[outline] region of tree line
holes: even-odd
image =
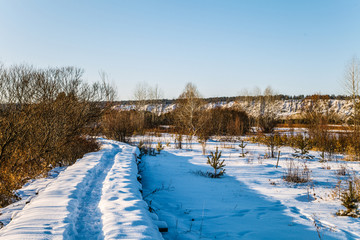
[[[135,133],[141,134],[149,130],[159,130],[160,125],[171,125],[168,131],[185,136],[185,141],[190,142],[196,137],[198,141],[202,143],[205,149],[207,140],[213,135],[243,135],[250,132],[252,126],[257,128],[257,134],[262,135],[262,142],[271,144],[271,149],[275,149],[273,144],[295,146],[299,141],[300,136],[287,138],[274,137],[276,126],[280,123],[286,123],[291,129],[295,122],[302,123],[307,129],[307,137],[303,136],[303,141],[309,141],[305,144],[315,150],[320,150],[323,155],[327,154],[329,159],[335,152],[348,154],[353,159],[360,159],[360,143],[359,110],[360,106],[359,99],[360,67],[359,60],[354,57],[347,67],[344,85],[348,93],[346,99],[351,100],[353,104],[353,110],[345,128],[350,131],[333,134],[331,124],[342,124],[346,123],[337,114],[329,110],[330,102],[335,96],[315,94],[310,96],[301,96],[305,102],[299,119],[281,119],[272,111],[277,100],[284,98],[284,96],[277,94],[271,87],[267,87],[262,94],[260,90],[255,94],[247,94],[243,100],[251,100],[259,102],[258,117],[251,117],[239,107],[206,109],[207,100],[203,98],[194,84],[188,83],[177,99],[172,102],[176,105],[175,110],[161,115],[159,110],[151,112],[145,109],[145,105],[149,104],[156,109],[160,108],[162,103],[161,94],[154,94],[154,89],[139,84],[135,92],[134,102],[137,109],[129,112],[115,111],[108,115],[103,125],[109,136],[121,141],[125,141]],[[122,119],[121,124],[117,124],[116,118]],[[283,139],[281,143],[276,143],[275,139]],[[119,131],[118,137],[110,136]],[[179,135],[178,141],[183,140]],[[155,92],[159,92],[157,85]]]

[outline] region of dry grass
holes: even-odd
[[[305,183],[311,181],[310,172],[311,172],[305,163],[302,165],[298,164],[300,163],[296,163],[292,160],[289,160],[287,164],[287,168],[286,169],[283,177],[284,181],[286,181],[292,183]]]
[[[340,168],[335,171],[336,173],[336,175],[341,176],[345,176],[349,175],[349,171],[346,164],[340,164],[339,167]]]

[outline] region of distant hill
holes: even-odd
[[[274,101],[268,104],[266,104],[265,109],[272,112],[282,119],[291,118],[301,118],[301,115],[305,106],[309,104],[311,96],[294,96],[278,95],[273,97]],[[205,98],[206,106],[207,109],[218,107],[228,108],[232,107],[241,109],[247,112],[251,116],[256,117],[263,111],[264,107],[260,96],[240,96],[238,97],[225,97]],[[321,103],[321,110],[324,112],[328,111],[331,113],[337,114],[340,119],[345,120],[350,116],[353,110],[352,104],[349,98],[345,96],[322,95],[317,97],[319,98]],[[176,100],[162,99],[163,100],[149,101],[141,108],[144,110],[158,113],[159,114],[167,113],[173,111],[176,107]],[[123,110],[128,110],[135,109],[136,101],[120,101],[114,103],[114,109]]]

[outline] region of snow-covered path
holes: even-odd
[[[135,161],[135,147],[113,141],[101,139],[102,149],[98,152],[88,154],[61,173],[20,211],[13,213],[12,221],[0,231],[0,239],[92,239],[162,239],[157,227],[153,223],[147,210],[147,205],[143,200],[139,191],[141,187],[137,180],[137,167]]]
[[[76,231],[72,235],[76,239],[103,239],[101,215],[100,209],[98,207],[101,198],[102,192],[102,185],[108,172],[111,168],[114,162],[115,155],[119,152],[122,152],[118,145],[113,145],[113,148],[102,156],[99,164],[94,167],[94,172],[93,177],[90,178],[85,189],[83,189],[83,195],[79,200],[79,210],[78,215],[75,222]]]

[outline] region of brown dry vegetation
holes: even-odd
[[[88,152],[96,150],[98,146],[94,140],[87,137],[96,127],[96,123],[102,113],[103,106],[99,101],[108,100],[114,95],[114,91],[104,82],[91,85],[84,83],[82,79],[83,71],[74,67],[39,69],[24,64],[7,68],[1,66],[0,73],[0,159],[0,206],[4,206],[14,201],[16,197],[14,190],[18,189],[29,179],[45,174],[53,167],[71,164]]]

